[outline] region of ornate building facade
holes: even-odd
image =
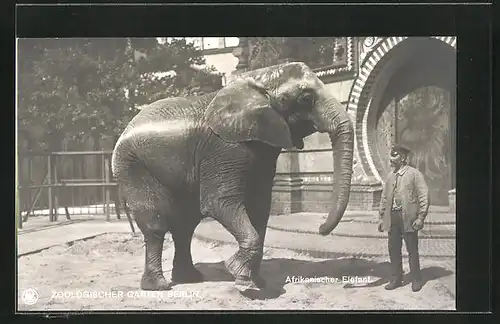
[[[207,63],[221,67],[227,79],[237,76],[240,72],[289,61],[303,61],[312,67],[327,88],[346,108],[355,128],[355,159],[350,202],[348,208],[352,210],[369,210],[378,208],[382,187],[389,171],[388,156],[391,145],[401,143],[412,149],[411,164],[418,168],[424,173],[430,189],[431,206],[454,210],[455,192],[455,118],[456,50],[456,37],[349,37],[327,38],[241,37],[237,46],[232,48],[232,59],[227,51],[217,60],[207,59]],[[330,140],[326,134],[314,134],[305,139],[305,149],[300,151],[284,151],[279,158],[274,191],[273,213],[285,213],[303,211],[328,211],[331,207],[331,197],[333,165]],[[206,53],[207,58],[214,54]]]

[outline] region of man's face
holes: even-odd
[[[395,169],[393,170],[398,170],[403,164],[403,163],[405,160],[406,159],[404,155],[402,155],[398,152],[391,152],[390,157],[390,165]]]

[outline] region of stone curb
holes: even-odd
[[[388,255],[385,240],[378,238],[362,238],[358,236],[359,234],[345,236],[327,235],[320,239],[315,227],[311,227],[306,217],[297,217],[295,223],[293,220],[289,221],[296,226],[306,229],[298,231],[295,230],[281,231],[280,228],[285,228],[289,226],[287,218],[281,218],[279,222],[270,220],[268,235],[266,235],[265,246],[292,250],[299,252],[310,252],[313,250],[318,250],[324,253],[336,256],[343,255],[356,255],[375,256]],[[455,258],[456,242],[454,237],[451,239],[425,239],[421,240],[422,246],[420,250],[420,254],[425,257],[444,257]],[[217,222],[206,222],[199,226],[195,232],[196,237],[219,242],[233,242],[234,238]],[[313,255],[319,253],[312,251]],[[312,219],[315,223],[318,219]],[[353,229],[345,229],[350,232]],[[372,234],[365,231],[364,234]],[[385,233],[379,233],[382,235],[388,235]],[[272,229],[276,227],[279,229]]]
[[[359,219],[352,217],[354,218],[350,218],[342,219],[341,222],[346,222],[365,223],[370,223],[375,224],[378,222],[374,220],[367,220]],[[456,225],[456,222],[454,221],[425,221],[425,224],[434,225]]]
[[[308,249],[301,249],[290,247],[283,247],[272,245],[265,244],[264,246],[267,248],[271,248],[275,249],[292,251],[296,253],[304,254],[310,257],[323,259],[328,258],[340,258],[344,257],[365,258],[388,257],[388,253],[375,254],[365,253],[352,253],[329,251],[323,251]],[[208,243],[216,243],[220,244],[233,246],[237,247],[237,244],[234,242],[229,242],[225,240],[219,239],[209,238],[199,234],[194,233],[193,237],[201,241]],[[432,255],[420,254],[421,257],[429,258],[434,259],[440,259],[451,260],[456,258],[455,256],[447,255]],[[406,260],[409,257],[403,253],[402,257]]]
[[[387,239],[387,234],[354,234],[340,233],[332,233],[328,235],[341,237],[364,238]],[[267,229],[271,229],[283,232],[293,233],[314,234],[318,234],[317,232],[309,231],[310,230],[293,229],[285,228],[273,225],[268,225]],[[438,235],[434,236],[426,235],[419,235],[419,239],[456,239],[456,236],[452,235]]]
[[[141,233],[137,233],[116,231],[107,231],[109,232],[104,232],[90,235],[68,241],[63,243],[59,243],[53,244],[32,250],[22,253],[18,254],[18,258],[20,257],[29,255],[39,253],[45,250],[56,247],[66,245],[70,245],[70,246],[77,242],[84,241],[96,238],[97,237],[110,234],[130,234],[133,236],[143,235]]]
[[[76,242],[89,240],[102,235],[109,234],[109,233],[104,232],[106,233],[101,233],[88,236],[76,239],[60,244],[60,243],[42,247],[37,249],[18,254],[18,258],[29,255],[39,253],[43,251],[48,249],[66,244],[67,245],[72,245]]]
[[[89,220],[83,219],[77,219],[75,220],[70,220],[63,223],[59,223],[46,225],[44,226],[27,229],[24,229],[18,230],[17,235],[23,235],[27,234],[41,231],[45,230],[49,230],[55,228],[59,228],[64,226],[73,225],[79,223],[81,223],[91,221],[89,218]]]

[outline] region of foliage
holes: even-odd
[[[19,39],[18,80],[18,100],[19,134],[20,141],[29,142],[29,148],[60,149],[61,141],[80,142],[86,138],[99,139],[118,135],[129,121],[138,112],[137,108],[160,98],[209,92],[220,88],[220,78],[210,74],[210,69],[193,69],[192,66],[199,66],[205,63],[200,51],[183,40],[175,40],[171,43],[161,44],[154,38],[123,38],[119,39]],[[154,72],[173,71],[170,75],[156,76]]]

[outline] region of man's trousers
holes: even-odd
[[[388,246],[392,271],[393,280],[398,281],[402,281],[403,270],[402,267],[402,242],[404,239],[409,256],[410,273],[413,281],[419,281],[421,278],[418,245],[418,231],[406,232],[404,229],[402,218],[402,211],[391,211],[391,226],[388,235]]]

